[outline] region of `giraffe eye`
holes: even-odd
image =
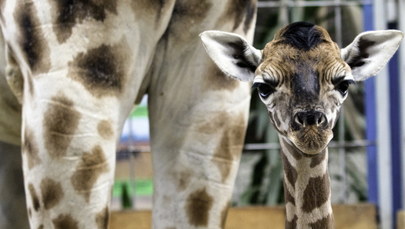
[[[257,88],[259,95],[264,99],[268,98],[271,94],[275,92],[275,87],[269,84],[265,83],[254,83],[252,87],[253,88]]]
[[[348,92],[348,91],[350,84],[352,84],[355,82],[352,80],[346,80],[342,81],[335,85],[335,90],[336,90],[342,94],[342,96],[345,96]]]

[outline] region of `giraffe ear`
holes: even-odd
[[[244,38],[236,34],[218,31],[206,31],[200,34],[201,39],[206,51],[210,57],[221,70],[227,75],[233,78],[244,81],[253,81],[254,77],[254,73],[262,58],[262,53],[249,44]]]
[[[356,81],[361,81],[377,74],[387,63],[397,50],[404,35],[401,31],[395,30],[383,30],[379,31],[375,31],[365,32],[358,35],[351,44],[341,50],[341,56],[346,63],[351,67],[353,76]]]

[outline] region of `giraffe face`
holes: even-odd
[[[204,46],[209,56],[226,75],[242,81],[253,81],[253,87],[257,88],[261,99],[266,106],[271,120],[281,136],[289,141],[304,154],[313,155],[323,151],[333,136],[332,130],[336,122],[341,105],[347,96],[349,85],[357,81],[361,81],[375,75],[381,70],[396,51],[403,37],[403,33],[395,30],[377,31],[372,31],[359,34],[350,45],[341,49],[334,43],[325,29],[306,22],[298,22],[289,25],[280,30],[272,41],[267,44],[263,50],[257,50],[241,37],[235,34],[216,31],[206,31],[200,35]]]
[[[253,87],[258,89],[259,95],[268,110],[270,119],[280,134],[284,136],[290,141],[302,152],[306,154],[315,154],[322,151],[333,137],[332,129],[336,122],[341,105],[347,96],[349,85],[354,82],[350,67],[340,56],[340,49],[331,39],[326,31],[320,27],[303,24],[298,29],[294,26],[288,27],[277,34],[274,40],[266,45],[262,53],[262,61],[256,70],[253,82]]]

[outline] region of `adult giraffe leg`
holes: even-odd
[[[108,222],[108,208],[115,165],[116,140],[126,117],[131,109],[141,87],[144,75],[149,66],[157,41],[166,27],[172,4],[149,3],[149,1],[94,1],[83,3],[76,1],[21,1],[2,1],[2,27],[7,42],[21,68],[24,82],[22,97],[23,109],[22,116],[23,168],[25,183],[24,182],[31,228],[91,228],[106,229]]]
[[[193,1],[177,1],[168,30],[160,42],[152,69],[154,73],[149,90],[149,107],[150,111],[155,190],[153,216],[154,228],[222,228],[230,202],[234,181],[238,167],[247,123],[250,95],[249,84],[243,83],[224,77],[208,58],[199,39],[199,33],[208,29],[235,30],[251,39],[255,12],[255,1],[239,3],[232,1]],[[240,16],[242,20],[235,20],[235,14]],[[242,9],[242,12],[234,12],[235,8]],[[195,9],[190,11],[182,11],[182,9]],[[236,6],[232,4],[247,4]]]

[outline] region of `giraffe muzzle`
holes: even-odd
[[[327,119],[325,114],[321,112],[312,110],[308,111],[303,111],[297,112],[294,116],[292,126],[294,130],[299,130],[303,128],[311,126],[314,127],[323,128],[327,127]]]
[[[323,112],[312,109],[309,110],[301,110],[296,112],[293,116],[293,120],[291,123],[291,128],[287,135],[290,140],[300,151],[306,155],[314,155],[320,153],[327,145],[332,138],[334,134],[328,124],[328,121],[326,116]]]

